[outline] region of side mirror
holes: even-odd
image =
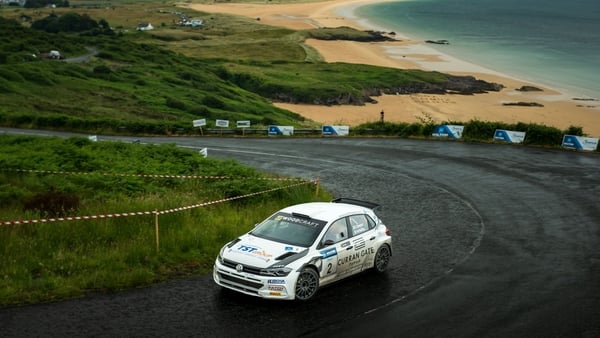
[[[323,247],[326,247],[334,244],[335,242],[333,240],[329,239],[325,240],[323,243]]]

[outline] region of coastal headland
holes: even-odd
[[[300,3],[233,3],[189,4],[184,5],[196,10],[211,13],[226,13],[254,18],[267,25],[280,26],[298,30],[305,29],[346,26],[361,30],[374,30],[392,34],[394,41],[371,42],[307,40],[307,44],[314,48],[329,62],[357,63],[404,69],[423,69],[457,75],[471,75],[486,81],[501,84],[505,87],[502,91],[473,95],[431,94],[385,95],[373,98],[378,102],[359,106],[325,106],[301,104],[274,103],[279,107],[295,112],[307,118],[324,124],[347,125],[351,126],[367,122],[380,121],[382,111],[386,122],[418,122],[424,119],[432,119],[437,123],[452,121],[466,122],[470,120],[533,123],[565,129],[571,126],[582,127],[586,135],[600,138],[600,98],[582,99],[554,89],[508,76],[490,69],[454,58],[440,51],[424,41],[414,41],[398,32],[388,32],[353,14],[354,8],[374,2],[362,0],[334,0]],[[534,87],[542,90],[520,90],[528,87]]]

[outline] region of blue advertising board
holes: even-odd
[[[293,126],[282,126],[270,125],[268,128],[268,135],[272,136],[279,135],[287,135],[285,136],[293,135],[294,130]]]
[[[496,129],[494,135],[494,140],[498,140],[503,141],[510,143],[522,143],[524,140],[526,134],[525,132],[513,131],[498,129]]]
[[[460,125],[440,125],[434,129],[432,136],[437,137],[448,137],[456,139],[458,139],[462,137],[463,129],[464,131],[464,126]]]
[[[322,127],[322,134],[326,136],[347,136],[349,133],[349,126],[348,126],[327,125]]]
[[[594,138],[586,137],[571,135],[563,135],[562,147],[569,148],[579,150],[594,151],[597,149],[598,143],[598,138]]]

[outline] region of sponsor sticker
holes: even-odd
[[[272,255],[263,249],[259,247],[246,244],[241,244],[235,249],[239,252],[253,256],[260,258],[267,259],[273,256]]]
[[[269,284],[285,284],[285,280],[283,279],[270,279],[266,282]]]
[[[333,248],[331,248],[323,250],[320,251],[322,258],[324,259],[335,256],[337,255],[337,251],[335,247]]]
[[[291,216],[290,216],[283,214],[279,214],[272,218],[276,221],[282,221],[299,224],[305,225],[313,227],[317,227],[323,223],[323,221],[309,219]]]

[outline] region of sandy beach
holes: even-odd
[[[600,101],[582,101],[550,88],[511,77],[443,54],[425,42],[412,40],[398,32],[394,32],[396,41],[369,43],[342,41],[307,40],[306,43],[316,49],[329,62],[342,62],[368,64],[395,68],[433,70],[456,75],[472,75],[480,79],[505,85],[502,91],[468,96],[460,95],[386,95],[374,98],[378,103],[361,106],[336,106],[332,107],[276,103],[277,106],[297,113],[319,123],[351,126],[370,121],[379,121],[383,110],[385,122],[415,122],[431,118],[437,123],[452,121],[466,122],[470,120],[536,123],[563,129],[573,126],[583,127],[584,133],[592,137],[600,137]],[[387,31],[353,15],[353,10],[359,6],[374,2],[362,0],[337,0],[331,1],[284,4],[217,3],[209,4],[185,4],[191,8],[204,12],[234,14],[259,19],[262,24],[300,29],[347,26],[363,30]],[[540,107],[506,106],[502,103],[535,102],[544,105]],[[542,92],[525,92],[516,90],[526,85],[542,88]]]

